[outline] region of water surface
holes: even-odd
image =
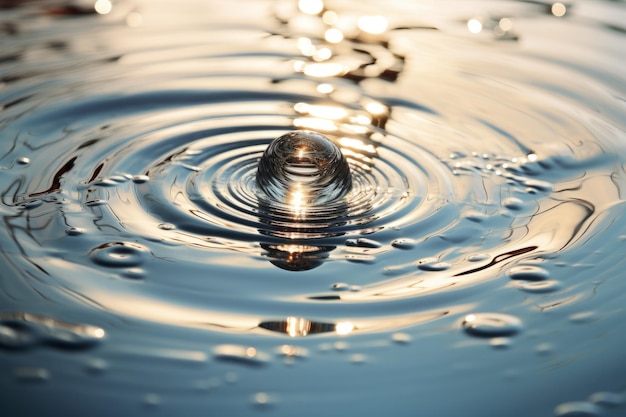
[[[625,32],[626,8],[621,0],[556,3],[520,1],[373,2],[263,1],[214,2],[106,1],[72,3],[1,3],[0,104],[0,215],[2,219],[0,307],[0,388],[6,395],[2,405],[12,416],[45,413],[108,415],[255,415],[392,415],[622,416],[626,411],[625,307],[626,303],[624,192],[626,184]],[[260,159],[273,139],[297,130],[321,133],[338,147],[351,172],[350,180],[329,195],[307,200],[309,188],[272,195],[256,176]],[[311,164],[295,166],[298,174],[310,175]]]

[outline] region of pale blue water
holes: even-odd
[[[312,2],[270,1],[99,2],[0,4],[0,211],[2,230],[0,261],[0,384],[2,415],[229,415],[620,416],[626,415],[626,299],[624,194],[626,182],[625,27],[626,7],[622,1],[582,1],[563,4],[519,1],[373,2]],[[334,192],[317,194],[315,177],[327,167],[323,158],[285,157],[286,188],[270,196],[256,178],[259,160],[272,140],[297,129],[319,132],[335,143],[350,167],[350,182],[343,174],[321,188],[344,181]]]

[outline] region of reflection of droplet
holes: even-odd
[[[361,238],[357,239],[349,239],[346,241],[346,245],[348,246],[366,248],[378,248],[383,247],[381,243],[371,239]]]
[[[395,248],[408,250],[414,248],[416,244],[416,241],[412,239],[408,238],[400,238],[391,242],[391,245]]]
[[[425,258],[417,261],[417,265],[418,269],[425,271],[442,271],[451,268],[451,264],[445,262],[441,262],[436,258]]]
[[[80,235],[84,233],[84,229],[77,227],[70,227],[64,232],[69,236],[76,236]]]
[[[90,256],[93,262],[108,267],[131,267],[141,265],[145,260],[150,251],[145,246],[131,242],[111,242],[99,246],[92,250]]]
[[[21,165],[28,165],[30,163],[30,159],[27,157],[21,157],[17,159],[17,163]]]
[[[273,141],[265,151],[259,163],[256,177],[259,188],[269,197],[278,202],[288,204],[296,214],[305,214],[309,204],[323,204],[340,198],[346,195],[350,189],[352,184],[350,169],[343,155],[337,146],[327,138],[318,133],[307,131],[296,131],[284,135]]]
[[[510,315],[498,313],[476,313],[467,315],[462,322],[462,326],[466,332],[474,336],[491,337],[495,337],[510,336],[519,333],[522,329],[522,321],[516,317]]]
[[[149,181],[149,177],[146,175],[136,175],[132,177],[132,181],[135,183],[139,184],[144,183]]]
[[[521,210],[524,206],[524,204],[522,200],[518,198],[512,197],[508,198],[507,198],[502,201],[502,205],[506,208],[510,210],[516,210],[514,211]]]

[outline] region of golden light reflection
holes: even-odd
[[[311,327],[311,321],[303,318],[295,317],[291,316],[286,318],[286,333],[291,337],[307,336],[309,332]]]
[[[312,56],[316,53],[316,49],[312,42],[309,38],[305,37],[300,37],[297,41],[297,46],[301,53],[306,56]]]
[[[126,24],[130,27],[139,27],[143,23],[143,19],[142,15],[136,12],[132,12],[127,15],[126,20]]]
[[[375,115],[381,115],[386,113],[387,111],[387,107],[380,103],[378,102],[372,101],[368,103],[367,103],[365,107],[365,108],[370,114]]]
[[[343,32],[340,30],[336,28],[331,28],[327,30],[326,31],[324,37],[327,42],[332,43],[340,43],[344,38]]]
[[[339,120],[345,118],[348,114],[346,110],[342,108],[333,106],[321,105],[309,105],[309,104],[300,102],[295,105],[294,108],[298,113],[304,114],[308,114],[314,117],[333,120]]]
[[[332,51],[328,48],[324,47],[324,48],[317,49],[314,54],[313,57],[314,60],[319,62],[321,61],[325,61],[331,58],[332,56]]]
[[[477,34],[481,32],[483,28],[483,26],[481,21],[475,18],[471,19],[467,22],[467,24],[468,30],[472,33]]]
[[[306,75],[314,77],[332,77],[342,75],[348,71],[344,65],[337,63],[313,63],[305,65],[302,71]]]
[[[380,34],[384,33],[387,29],[388,25],[387,19],[383,16],[363,16],[358,19],[357,25],[359,29],[365,32],[372,34]]]
[[[293,123],[295,127],[304,129],[313,130],[323,131],[328,132],[337,131],[338,129],[337,125],[331,120],[322,119],[318,118],[307,117],[305,118],[299,118],[295,119]]]
[[[315,15],[319,14],[324,8],[324,4],[322,0],[299,0],[298,5],[299,10],[304,13],[308,14]]]
[[[335,331],[338,335],[346,335],[352,332],[353,331],[355,327],[353,323],[347,321],[345,322],[340,322],[336,324]]]
[[[112,10],[112,3],[108,0],[97,0],[95,4],[94,3],[94,8],[97,13],[103,15],[110,13]]]
[[[503,18],[499,21],[498,25],[501,30],[505,32],[506,32],[512,29],[513,25],[511,20],[507,18]]]
[[[330,84],[324,83],[322,83],[317,86],[317,91],[322,94],[328,94],[333,92],[334,91],[334,87]]]
[[[376,154],[376,149],[372,144],[368,145],[364,143],[361,140],[353,138],[344,137],[339,139],[339,143],[342,148],[349,148],[357,150],[361,152],[364,152],[372,154]]]
[[[561,17],[565,15],[567,11],[566,6],[562,3],[558,2],[551,5],[551,11],[554,16]]]
[[[322,17],[323,22],[328,25],[334,25],[338,20],[338,16],[336,12],[332,11],[325,11]]]
[[[306,197],[304,192],[301,190],[298,184],[298,188],[289,195],[288,203],[293,210],[294,217],[297,219],[301,218],[305,216],[307,211]]]

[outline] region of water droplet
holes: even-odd
[[[516,280],[538,281],[542,281],[548,279],[550,275],[548,271],[543,268],[537,266],[529,265],[521,265],[510,268],[507,273],[510,278]]]
[[[352,292],[357,292],[361,291],[362,287],[358,285],[354,285],[350,286],[349,290]]]
[[[589,402],[605,407],[616,407],[622,405],[626,402],[626,396],[620,393],[606,392],[596,392],[589,397]]]
[[[110,267],[131,267],[141,265],[146,259],[150,252],[146,247],[137,243],[129,242],[111,242],[99,246],[93,249],[90,254],[92,261],[100,265]]]
[[[269,361],[269,355],[259,351],[256,348],[247,346],[239,345],[225,344],[216,346],[213,350],[213,354],[217,360],[236,362],[247,365],[258,366],[267,364]]]
[[[481,253],[479,254],[473,254],[468,257],[468,261],[473,262],[478,262],[486,260],[490,258],[489,254]]]
[[[158,225],[158,228],[164,230],[173,230],[177,227],[173,224],[169,223],[162,223]]]
[[[494,337],[511,336],[519,333],[522,329],[522,324],[521,320],[514,316],[498,313],[475,313],[466,315],[462,323],[464,330],[471,335],[485,337]]]
[[[555,416],[560,417],[599,417],[601,414],[601,409],[597,406],[591,403],[587,402],[579,401],[581,402],[571,402],[563,403],[556,407],[554,411]]]
[[[132,181],[137,184],[140,184],[145,183],[149,181],[149,177],[146,175],[136,175],[132,177]]]
[[[382,247],[382,244],[374,240],[370,239],[362,238],[358,238],[360,239],[349,239],[346,241],[346,245],[348,246],[366,248],[378,248]]]
[[[411,340],[411,336],[407,333],[397,332],[398,333],[394,333],[391,335],[391,339],[394,343],[401,344],[409,344]]]
[[[555,291],[560,289],[561,285],[559,281],[551,280],[535,282],[521,282],[516,286],[521,290],[528,292],[535,293],[546,293]]]
[[[330,140],[321,134],[309,131],[294,131],[286,134],[274,140],[265,151],[259,163],[256,177],[259,188],[269,197],[275,201],[289,204],[297,210],[300,206],[312,204],[323,204],[340,198],[346,195],[350,190],[352,183],[349,165],[338,147]]]
[[[17,159],[16,162],[21,165],[28,165],[30,163],[30,159],[27,157],[21,157]]]
[[[414,248],[417,242],[413,239],[407,238],[400,238],[391,242],[391,244],[394,248],[408,250]]]
[[[522,200],[518,198],[512,197],[508,198],[507,198],[502,201],[502,205],[506,208],[510,210],[516,210],[514,211],[521,210],[524,206],[524,204]]]
[[[436,258],[425,258],[417,261],[417,265],[418,269],[425,271],[442,271],[451,268],[451,264],[445,262],[441,262]]]
[[[34,368],[27,367],[23,368],[18,368],[14,370],[14,374],[16,379],[23,382],[44,382],[50,379],[50,373],[47,369],[43,368]]]

